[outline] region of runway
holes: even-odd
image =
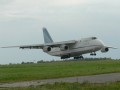
[[[65,78],[51,79],[40,80],[28,81],[22,82],[8,83],[0,83],[0,87],[23,87],[34,86],[46,84],[52,84],[56,82],[67,82],[72,83],[77,82],[82,83],[86,82],[91,83],[108,83],[113,82],[120,81],[120,73],[113,73],[109,74],[102,74],[98,75],[84,76],[70,77]]]

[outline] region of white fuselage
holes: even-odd
[[[61,51],[60,47],[56,47],[52,48],[50,52],[45,52],[53,56],[61,56],[59,57],[66,55],[70,55],[70,57],[74,57],[79,56],[83,54],[95,52],[101,50],[104,46],[104,45],[101,40],[100,40],[96,38],[95,39],[93,38],[84,38],[75,42],[77,43],[73,45],[70,45],[68,50]]]

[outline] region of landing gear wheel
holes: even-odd
[[[85,58],[81,55],[82,56],[74,57],[75,61],[77,59],[83,59]]]
[[[80,59],[84,59],[84,57],[82,56],[80,56]]]

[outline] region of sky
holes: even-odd
[[[113,46],[119,48],[120,44],[120,12],[120,0],[0,0],[0,47],[6,46],[10,46],[38,44],[43,44],[44,42],[42,32],[42,27],[46,27],[50,33],[52,37],[55,42],[61,41],[72,40],[79,40],[79,39],[88,37],[95,36],[102,40],[105,44],[109,46]],[[58,60],[61,58],[56,58],[56,57],[45,54],[42,50],[36,49],[38,50],[22,50],[18,48],[13,48],[5,49],[1,48],[0,51],[0,64],[19,63],[23,62],[21,61],[28,62],[35,62],[41,60]],[[113,50],[112,48],[109,52],[104,54],[100,52],[97,52],[97,56],[94,58],[101,57],[110,57],[115,59],[119,59],[120,57],[119,52],[120,54],[120,49]],[[92,57],[88,54],[83,56],[85,57]]]

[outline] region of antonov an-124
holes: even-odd
[[[83,38],[80,40],[73,40],[58,42],[53,42],[53,41],[49,33],[46,28],[43,28],[44,42],[44,44],[28,45],[17,46],[3,47],[1,48],[8,48],[19,47],[21,49],[41,49],[46,53],[50,55],[55,56],[61,57],[61,59],[64,59],[73,57],[75,59],[81,59],[84,57],[81,55],[90,53],[90,55],[95,56],[96,56],[96,52],[100,50],[104,53],[109,51],[109,48],[117,49],[116,48],[109,46],[105,46],[101,40],[96,37],[93,37]]]

